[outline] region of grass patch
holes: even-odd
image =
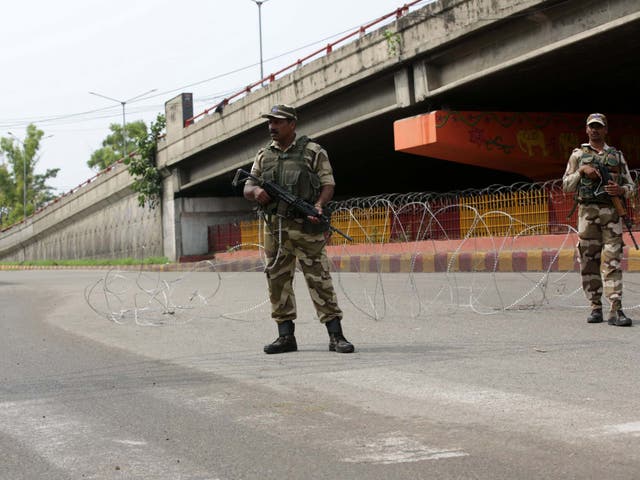
[[[137,265],[164,264],[169,263],[168,257],[149,257],[142,259],[127,258],[121,259],[84,259],[62,260],[45,260],[14,262],[0,262],[0,265],[15,266],[98,266]]]

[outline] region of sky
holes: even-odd
[[[195,115],[215,105],[222,99],[260,79],[260,58],[259,11],[261,15],[263,68],[265,76],[280,69],[404,5],[408,0],[266,0],[259,9],[254,0],[193,0],[181,2],[174,0],[9,0],[1,2],[2,24],[0,28],[0,57],[4,65],[0,78],[0,136],[25,138],[27,124],[32,123],[44,131],[36,172],[41,173],[51,168],[61,168],[58,177],[47,182],[59,193],[70,191],[98,173],[87,166],[87,161],[110,133],[109,124],[122,124],[122,101],[125,105],[126,123],[142,119],[147,125],[163,112],[165,102],[183,92],[193,93]],[[412,11],[430,2],[426,0],[412,7]]]

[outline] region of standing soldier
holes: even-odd
[[[594,113],[588,116],[586,123],[586,131],[589,141],[573,151],[569,159],[563,179],[563,191],[568,192],[576,192],[576,199],[579,204],[578,217],[578,228],[580,264],[583,290],[591,305],[591,312],[587,319],[587,323],[601,323],[603,319],[601,296],[603,291],[610,304],[610,311],[607,324],[617,326],[631,326],[633,321],[623,313],[621,301],[623,287],[621,262],[623,253],[622,220],[612,202],[612,197],[621,196],[628,199],[634,192],[634,184],[622,152],[608,145],[605,140],[608,129],[607,119],[604,114]],[[598,168],[605,168],[610,172],[611,180],[605,185]]]
[[[320,223],[316,217],[295,218],[285,203],[273,201],[266,191],[249,179],[244,186],[244,198],[259,203],[264,214],[266,227],[264,245],[267,262],[266,272],[273,318],[277,322],[279,336],[274,342],[263,347],[266,354],[274,354],[297,351],[297,343],[294,335],[295,321],[297,314],[293,283],[297,259],[300,265],[319,319],[326,326],[329,336],[329,350],[341,353],[352,353],[355,347],[344,337],[341,326],[342,312],[338,305],[329,269],[329,263],[325,248],[327,226]],[[297,111],[294,107],[287,105],[276,105],[263,118],[268,118],[268,127],[272,142],[257,153],[251,171],[254,176],[276,183],[296,196],[312,203],[320,214],[333,196],[335,185],[332,169],[326,151],[318,144],[303,136],[296,136]]]

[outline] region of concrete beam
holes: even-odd
[[[520,2],[495,2],[504,6],[490,13],[479,0],[475,9],[452,8],[448,21],[443,19],[441,29],[448,30],[457,26],[458,39],[432,48],[434,34],[433,25],[416,23],[411,29],[404,30],[405,34],[411,33],[410,45],[414,56],[419,58],[414,63],[414,76],[416,88],[416,99],[420,100],[435,96],[470,82],[544,56],[610,30],[638,21],[640,13],[629,0],[562,2],[557,5],[550,1],[524,14],[512,18],[499,28],[485,29],[479,28],[467,34],[471,37],[463,36],[465,25],[481,25],[507,18],[515,13],[506,3],[520,4]]]
[[[536,7],[548,7],[553,2],[538,0],[446,0],[430,4],[313,61],[225,106],[221,112],[212,112],[184,129],[176,122],[167,125],[167,142],[159,148],[158,165],[176,174],[178,164],[182,170],[177,192],[191,188],[203,182],[251,162],[256,150],[265,143],[263,135],[257,133],[263,121],[259,116],[276,103],[295,103],[301,114],[300,128],[307,134],[316,138],[384,113],[404,108],[454,86],[458,82],[470,81],[495,58],[513,58],[532,41],[545,38],[537,23],[522,13]],[[515,28],[489,28],[507,20],[527,27],[520,39]],[[483,46],[492,46],[486,51],[478,47],[478,38]],[[508,47],[502,44],[514,42],[516,47]]]

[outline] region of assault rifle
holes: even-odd
[[[318,218],[321,223],[327,226],[330,230],[339,234],[349,241],[354,242],[351,237],[332,225],[331,225],[329,217],[324,214],[320,214],[316,208],[310,203],[295,196],[277,184],[273,182],[259,178],[242,169],[238,169],[232,182],[233,187],[237,186],[241,182],[245,182],[249,179],[253,180],[256,184],[265,190],[272,199],[282,201],[290,207],[294,211],[306,218],[307,216]]]
[[[636,249],[639,250],[638,245],[633,235],[632,230],[632,225],[631,220],[628,215],[627,211],[622,199],[618,196],[610,196],[614,207],[617,212],[622,219],[626,227]],[[597,164],[596,167],[598,169],[603,185],[607,185],[610,179],[612,180],[609,170],[607,167],[601,164]]]

